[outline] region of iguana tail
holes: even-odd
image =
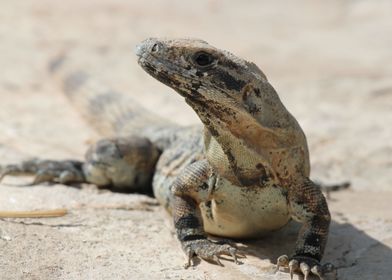
[[[61,55],[52,61],[48,68],[50,72],[60,84],[65,94],[94,129],[104,137],[125,136],[132,134],[140,136],[150,137],[152,132],[166,130],[177,126],[149,112],[128,96],[120,93],[94,79],[86,72],[78,70],[71,63],[69,58],[65,55]]]

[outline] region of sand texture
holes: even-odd
[[[11,163],[32,157],[59,159],[72,158],[81,159],[89,143],[99,138],[68,102],[46,70],[48,62],[61,51],[71,52],[80,65],[117,90],[130,95],[145,107],[171,120],[186,124],[199,123],[198,118],[179,96],[147,75],[137,64],[133,49],[136,44],[147,37],[197,37],[254,62],[264,71],[286,105],[302,126],[308,138],[312,167],[312,177],[328,183],[350,180],[352,189],[332,194],[329,204],[333,219],[324,261],[335,263],[340,280],[392,279],[392,50],[392,1],[349,1],[229,1],[209,0],[191,1],[49,0],[21,0],[0,2],[0,64],[2,69],[0,77],[0,164]],[[291,251],[294,245],[298,228],[293,225],[263,239],[238,243],[247,256],[241,266],[225,260],[223,268],[203,261],[194,267],[184,271],[185,257],[174,235],[170,218],[152,197],[134,194],[121,194],[86,186],[80,189],[58,185],[50,186],[16,187],[32,179],[7,177],[0,186],[0,210],[30,210],[68,208],[69,214],[60,218],[30,219],[0,219],[0,279],[206,279],[291,279],[286,272],[273,273],[276,257]]]

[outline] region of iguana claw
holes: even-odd
[[[304,280],[308,280],[308,277],[310,272],[310,268],[308,264],[304,262],[301,262],[300,265],[300,269],[301,271],[304,275]]]
[[[299,266],[299,264],[297,260],[291,260],[289,263],[290,276],[291,280],[293,279],[293,273],[298,270]]]

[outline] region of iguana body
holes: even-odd
[[[219,244],[208,240],[207,234],[235,238],[257,237],[282,227],[292,218],[303,224],[294,253],[291,258],[282,255],[278,264],[290,266],[290,271],[300,271],[306,276],[311,272],[320,276],[324,269],[319,263],[322,257],[327,239],[330,216],[326,202],[320,190],[309,178],[309,155],[305,136],[296,120],[286,109],[263,73],[256,66],[229,53],[215,48],[203,41],[186,39],[174,40],[147,39],[137,48],[138,62],[149,74],[176,90],[196,112],[205,127],[183,127],[169,123],[143,110],[132,100],[98,84],[82,73],[69,71],[65,60],[57,60],[50,69],[62,81],[65,93],[80,107],[91,124],[106,138],[93,145],[86,154],[86,162],[34,160],[5,167],[2,176],[29,173],[37,174],[35,182],[56,181],[63,183],[85,182],[127,190],[144,191],[152,184],[155,197],[173,214],[177,235],[190,261],[194,255],[220,263],[218,256],[222,254],[231,254],[236,261],[236,249],[228,244]]]

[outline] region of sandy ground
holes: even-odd
[[[392,279],[392,213],[390,209],[392,198],[392,63],[392,40],[391,1],[296,1],[296,6],[288,6],[289,1],[134,1],[106,0],[88,1],[20,0],[0,2],[0,66],[0,164],[10,163],[34,156],[57,159],[82,157],[90,141],[98,137],[84,122],[67,102],[46,72],[46,65],[53,56],[64,50],[75,52],[80,61],[90,61],[84,66],[116,89],[131,95],[146,107],[168,118],[186,124],[199,122],[197,117],[177,95],[145,74],[137,65],[133,50],[135,44],[147,37],[197,37],[253,61],[263,69],[287,106],[304,128],[310,147],[313,177],[328,183],[351,180],[352,189],[333,194],[329,203],[333,219],[325,260],[338,266],[338,279]],[[58,186],[14,187],[30,179],[6,178],[0,189],[0,210],[24,210],[66,208],[71,211],[66,217],[50,219],[0,219],[0,279],[289,279],[289,274],[282,272],[274,274],[274,263],[277,256],[289,252],[293,248],[297,229],[294,225],[264,239],[238,243],[247,256],[239,266],[225,260],[223,268],[203,262],[188,270],[182,268],[185,258],[174,235],[170,219],[152,198],[140,195],[128,195],[99,190],[90,185],[81,189]]]

